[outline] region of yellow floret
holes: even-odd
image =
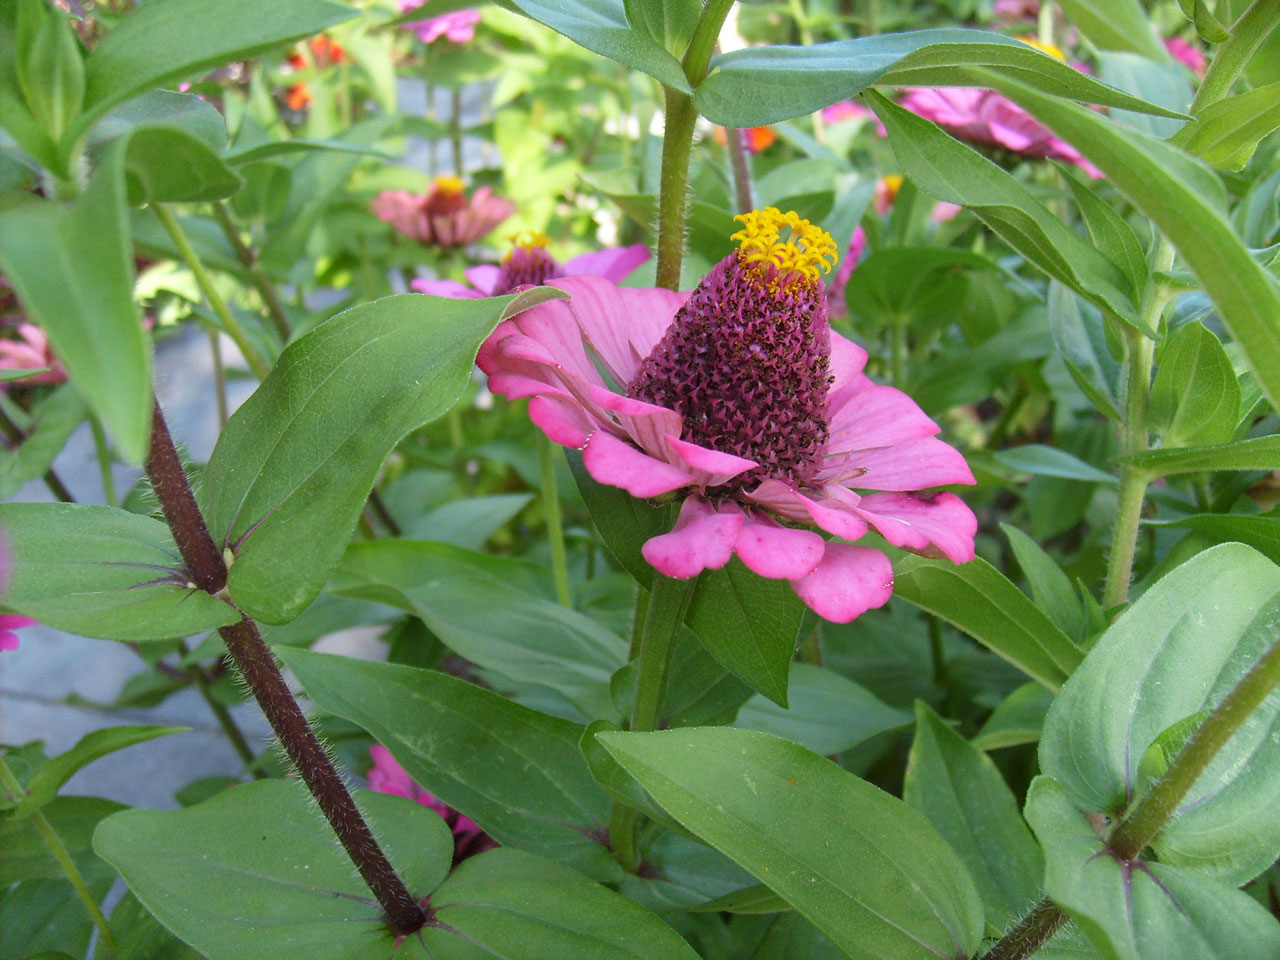
[[[456,195],[464,192],[464,183],[460,178],[450,175],[442,175],[435,178],[433,182],[435,188],[438,193],[449,195]]]
[[[524,230],[509,235],[505,238],[512,247],[512,251],[506,255],[508,259],[517,250],[528,252],[540,248],[545,249],[550,245],[551,239],[545,232]]]
[[[739,243],[739,258],[745,263],[773,264],[780,273],[793,271],[816,283],[819,275],[830,271],[838,256],[835,242],[828,233],[792,211],[784,214],[772,206],[736,216],[735,220],[742,222],[745,226],[729,238]],[[782,238],[783,231],[790,229],[786,239]]]
[[[1066,58],[1064,53],[1061,48],[1053,44],[1044,42],[1032,37],[1020,37],[1019,40],[1024,43],[1052,56],[1061,61],[1065,62]]]

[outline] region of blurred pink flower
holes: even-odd
[[[529,417],[554,442],[582,450],[584,467],[595,480],[645,499],[677,493],[683,500],[675,528],[644,543],[644,559],[665,576],[683,579],[726,565],[735,553],[746,567],[765,578],[786,579],[803,602],[825,619],[844,623],[888,601],[893,589],[893,567],[882,551],[852,543],[873,528],[894,545],[963,564],[974,557],[975,516],[951,493],[919,493],[923,488],[974,481],[962,455],[935,437],[939,429],[904,392],[872,383],[862,372],[867,356],[863,349],[830,330],[821,280],[836,252],[830,235],[794,214],[768,208],[740,216],[739,250],[720,261],[691,293],[617,287],[600,277],[583,276],[550,281],[572,298],[543,303],[498,326],[477,357],[493,392],[511,399],[530,398]],[[796,524],[814,524],[837,539],[830,540]],[[619,394],[606,380],[626,387]]]
[[[1040,6],[1039,0],[995,0],[993,7],[993,14],[998,19],[1010,21],[1034,21],[1038,15]]]
[[[1207,68],[1206,54],[1181,36],[1174,36],[1163,41],[1169,54],[1198,76],[1203,76]]]
[[[883,124],[872,110],[864,105],[852,100],[844,100],[829,105],[821,110],[821,118],[824,123],[833,124],[852,119],[866,119],[874,122],[876,134],[883,137],[888,135]]]
[[[468,199],[461,180],[452,176],[436,177],[426,194],[416,194],[406,191],[383,191],[372,202],[371,211],[380,219],[388,223],[415,241],[428,246],[453,247],[468,245],[485,236],[516,210],[512,201],[494,195],[490,187],[480,187]]]
[[[526,286],[539,286],[552,279],[578,275],[598,275],[616,283],[624,279],[650,257],[647,247],[641,244],[586,253],[573,258],[562,265],[553,258],[548,250],[549,238],[543,233],[520,233],[509,238],[513,245],[511,250],[499,265],[486,264],[470,267],[463,272],[470,286],[451,280],[415,279],[410,286],[420,293],[457,298],[478,298],[504,295]]]
[[[13,614],[0,614],[0,651],[10,651],[18,649],[20,643],[20,639],[15,631],[24,627],[36,625],[38,621],[24,616]]]
[[[23,322],[17,325],[18,339],[0,339],[0,370],[35,370],[49,368],[46,372],[11,382],[25,386],[38,385],[56,385],[66,381],[68,375],[66,369],[53,353],[43,330],[34,324]]]
[[[449,826],[455,838],[455,864],[465,858],[498,846],[475,822],[448,806],[417,784],[385,747],[378,743],[369,748],[374,764],[368,775],[369,788],[374,791],[405,797],[430,808],[439,814]]]
[[[456,44],[466,44],[474,39],[475,29],[481,18],[479,10],[466,9],[419,21],[406,22],[402,26],[406,29],[411,30],[423,44],[430,44],[442,37]],[[399,0],[398,9],[402,13],[416,9],[424,5],[428,0]]]
[[[986,89],[951,87],[947,88],[910,88],[900,102],[901,106],[937,124],[960,138],[976,143],[994,145],[1027,157],[1056,159],[1079,167],[1091,178],[1100,178],[1103,174],[1072,146],[1059,139],[1021,107],[1002,95]]]

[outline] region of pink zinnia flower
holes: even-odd
[[[1207,68],[1207,59],[1205,53],[1180,36],[1175,36],[1165,40],[1164,44],[1169,54],[1198,76],[1203,76]]]
[[[460,179],[453,176],[436,177],[426,194],[416,194],[405,191],[383,191],[372,201],[371,210],[379,219],[390,224],[412,239],[424,245],[447,247],[465,246],[485,236],[515,211],[515,205],[508,200],[494,195],[489,187],[481,187],[468,199]]]
[[[993,7],[993,15],[999,19],[1015,21],[1033,21],[1038,17],[1040,5],[1039,0],[995,0]]]
[[[451,280],[416,279],[410,284],[413,289],[422,293],[455,298],[478,298],[504,295],[526,286],[539,286],[550,280],[579,275],[598,275],[616,283],[624,279],[639,266],[649,260],[648,248],[642,244],[587,253],[571,259],[562,265],[549,252],[550,237],[540,231],[511,235],[512,249],[498,265],[486,264],[470,267],[463,272],[470,286]]]
[[[852,119],[866,119],[874,122],[876,133],[882,137],[887,136],[887,131],[877,115],[865,105],[852,100],[844,100],[829,105],[821,110],[821,118],[824,123],[833,124]]]
[[[682,579],[725,566],[733,555],[762,577],[787,580],[806,605],[827,619],[844,623],[888,601],[893,585],[892,565],[883,552],[856,542],[872,527],[894,545],[961,563],[973,558],[976,517],[951,493],[919,493],[923,488],[974,481],[962,455],[935,437],[939,429],[906,394],[864,377],[865,351],[830,329],[820,276],[836,253],[830,235],[795,215],[768,208],[740,216],[739,249],[716,265],[692,293],[620,288],[590,275],[553,280],[571,299],[547,302],[500,324],[477,358],[492,391],[512,399],[530,397],[529,416],[552,441],[583,450],[583,464],[594,479],[646,499],[678,493],[684,499],[673,531],[651,538],[642,548],[646,560],[663,575]],[[837,538],[830,541],[800,525],[813,524]]]
[[[1103,174],[1077,150],[1054,135],[1021,107],[1002,95],[986,89],[953,87],[949,88],[913,88],[908,90],[899,105],[927,119],[963,139],[978,143],[999,146],[1024,156],[1055,159],[1078,166],[1092,178],[1100,178]]]
[[[403,27],[414,32],[422,43],[429,44],[442,37],[456,44],[466,44],[474,39],[475,29],[481,18],[479,11],[474,9],[466,9],[419,21],[406,22]],[[400,0],[398,8],[401,13],[416,9],[424,5],[428,0]]]
[[[68,375],[66,369],[53,353],[49,345],[47,336],[41,328],[31,323],[23,322],[16,327],[20,339],[0,339],[0,370],[38,370],[49,367],[48,371],[15,381],[23,385],[54,385],[66,382]]]
[[[377,743],[369,748],[374,764],[368,775],[369,788],[374,791],[402,796],[432,809],[442,817],[450,827],[455,839],[454,864],[465,858],[498,846],[475,822],[448,806],[417,784],[386,748]]]

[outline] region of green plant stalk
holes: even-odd
[[[906,363],[908,350],[906,318],[895,318],[891,325],[890,333],[891,339],[891,382],[894,387],[900,389],[905,389],[906,373]]]
[[[225,426],[229,418],[229,407],[227,397],[227,379],[219,337],[219,332],[210,325],[207,331],[210,343],[211,359],[215,384],[215,393],[218,421],[220,429]]]
[[[1035,905],[1018,924],[1001,938],[980,960],[1022,960],[1031,956],[1059,930],[1068,920],[1067,915],[1050,900],[1044,899]]]
[[[750,163],[744,141],[747,132],[738,128],[725,128],[726,143],[730,161],[736,204],[739,211],[745,213],[755,209],[750,170]]]
[[[41,810],[37,810],[29,817],[51,855],[57,863],[85,908],[99,933],[99,942],[112,954],[116,953],[118,948],[112,929],[61,839]],[[0,786],[16,800],[27,795],[25,790],[0,752]]]
[[[555,474],[554,450],[550,440],[540,430],[536,433],[541,476],[541,491],[552,556],[552,567],[557,599],[560,604],[568,608],[573,606],[568,574],[567,560],[560,503]]]
[[[1280,0],[1255,0],[1229,29],[1230,37],[1219,46],[1194,98],[1189,112],[1198,116],[1205,108],[1226,96],[1257,49],[1280,24]]]
[[[205,267],[186,236],[177,220],[165,204],[153,204],[152,208],[173,241],[179,253],[192,271],[197,283],[219,321],[237,345],[253,373],[260,380],[267,376],[268,366],[248,341],[241,326],[230,311],[225,301],[214,285]]]
[[[114,479],[111,469],[112,461],[110,450],[103,427],[96,416],[91,415],[89,419],[102,486],[106,505],[114,507],[118,505]]]
[[[1037,38],[1040,43],[1047,45],[1054,45],[1054,20],[1056,12],[1055,4],[1046,0],[1040,7],[1037,19]]]
[[[263,270],[254,251],[245,244],[223,201],[218,201],[212,205],[215,217],[236,254],[237,258],[245,268],[254,286],[258,291],[274,323],[282,341],[287,343],[292,332],[277,292],[272,282]]]
[[[664,86],[665,124],[659,186],[659,215],[657,249],[656,284],[674,291],[679,286],[684,245],[688,184],[693,132],[697,116],[691,94]],[[706,76],[718,37],[733,0],[707,0],[682,61],[683,70],[694,91]]]
[[[459,177],[463,177],[463,161],[461,123],[461,113],[462,109],[460,88],[454,87],[451,92],[451,108],[449,124],[449,130],[452,153],[452,159],[454,174]]]
[[[1146,489],[1153,477],[1144,469],[1125,464],[1121,468],[1118,505],[1103,595],[1103,607],[1110,610],[1127,600]],[[1122,427],[1122,452],[1126,455],[1143,452],[1149,447],[1148,416],[1154,341],[1130,327],[1124,326],[1128,349],[1125,400]],[[1155,274],[1170,271],[1174,260],[1174,248],[1168,239],[1160,235],[1152,252],[1150,262],[1152,276],[1143,299],[1141,317],[1147,328],[1158,329],[1163,311],[1168,301],[1168,294],[1154,279]]]

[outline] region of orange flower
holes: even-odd
[[[752,154],[759,153],[777,141],[777,135],[770,126],[745,128],[745,147]],[[712,139],[718,144],[724,146],[727,142],[725,130],[723,127],[716,127]]]
[[[341,63],[346,57],[345,50],[341,45],[322,34],[312,38],[310,42],[310,46],[317,63]]]
[[[286,103],[290,110],[301,111],[311,105],[313,98],[307,86],[301,82],[291,86],[286,93]]]

